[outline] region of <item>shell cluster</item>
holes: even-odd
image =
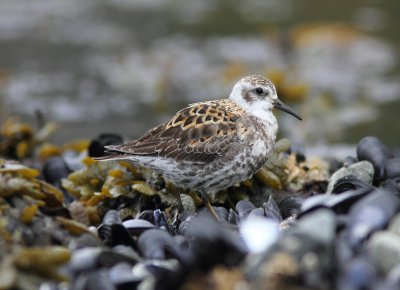
[[[29,154],[21,155],[15,154],[27,139],[14,137],[3,132],[0,141],[0,268],[0,289],[235,289],[353,289],[398,289],[400,257],[400,160],[376,137],[365,137],[357,144],[357,156],[350,156],[340,163],[309,157],[285,139],[279,141],[271,158],[253,178],[218,193],[212,202],[221,221],[215,223],[195,192],[185,192],[166,182],[153,171],[122,162],[98,163],[88,156],[100,156],[104,146],[120,143],[120,136],[102,135],[85,146],[54,146],[50,154],[43,154],[43,142],[29,141]],[[22,133],[31,130],[30,140],[38,140],[35,130],[26,125],[19,127]]]

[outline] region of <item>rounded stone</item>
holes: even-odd
[[[361,162],[354,163],[347,167],[343,167],[333,173],[329,181],[329,183],[327,189],[327,193],[331,193],[337,181],[344,177],[349,176],[354,176],[359,179],[369,184],[372,184],[372,182],[374,174],[374,170],[373,166],[370,162],[366,161],[359,161]]]
[[[194,201],[189,195],[185,194],[180,194],[180,198],[181,198],[182,205],[185,211],[187,211],[191,213],[194,213],[196,210],[197,209]]]

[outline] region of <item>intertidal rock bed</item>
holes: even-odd
[[[273,289],[400,289],[400,160],[378,139],[369,135],[358,142],[356,156],[349,156],[344,161],[330,160],[307,156],[284,139],[277,142],[273,156],[253,178],[212,196],[211,201],[221,221],[217,223],[205,209],[196,193],[183,191],[166,182],[156,172],[124,162],[97,163],[90,157],[103,154],[103,146],[123,142],[119,136],[104,134],[94,140],[74,142],[59,147],[49,143],[48,138],[55,127],[47,125],[36,131],[30,126],[14,119],[6,122],[0,133],[0,289]]]

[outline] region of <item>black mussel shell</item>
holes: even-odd
[[[153,224],[155,224],[154,217],[154,210],[145,210],[141,212],[140,213],[137,217],[137,219],[141,219],[146,220]]]
[[[132,238],[127,229],[123,226],[122,221],[117,211],[113,210],[109,210],[105,215],[103,219],[103,223],[99,226],[98,231],[99,236],[102,240],[104,244],[112,247],[118,245],[122,245],[133,246],[134,242]]]
[[[306,160],[305,151],[304,145],[299,143],[291,143],[290,150],[289,154],[290,153],[295,154],[296,158],[296,162],[301,163],[299,162],[303,162]]]
[[[400,207],[400,200],[394,193],[377,189],[360,200],[351,207],[348,218],[348,223],[346,229],[345,228],[346,239],[351,247],[356,250],[370,235],[372,233],[385,227]]]
[[[60,184],[61,179],[66,178],[71,172],[63,158],[59,156],[48,158],[45,162],[42,169],[42,174],[45,181],[59,188],[61,187]]]
[[[66,202],[69,203],[74,202],[75,198],[61,186],[61,180],[67,177],[72,171],[68,166],[63,157],[56,156],[48,159],[45,162],[42,169],[42,175],[45,181],[60,189],[63,193]]]
[[[294,215],[298,215],[300,212],[301,206],[305,199],[299,196],[290,196],[282,199],[278,202],[278,206],[281,213],[283,219],[285,219],[289,217]]]
[[[155,226],[159,227],[160,228],[169,229],[170,231],[170,226],[167,221],[167,219],[164,213],[159,209],[155,209],[153,213],[154,217],[154,222]]]
[[[399,195],[400,193],[400,176],[399,178],[387,179],[382,183],[380,188],[381,188],[385,190]]]
[[[344,192],[340,194],[321,194],[313,196],[308,198],[302,203],[301,208],[299,215],[304,215],[310,212],[322,207],[331,209],[339,214],[347,213],[352,205],[356,203],[362,197],[370,192],[363,189],[360,190],[352,190]]]
[[[179,246],[176,241],[167,231],[160,229],[149,229],[141,234],[138,239],[137,246],[140,253],[147,259],[158,259],[163,260],[172,258],[177,259],[182,262],[186,262],[188,258]]]
[[[99,157],[104,156],[105,153],[104,146],[122,144],[123,140],[121,136],[116,134],[110,133],[104,133],[99,135],[96,139],[93,139],[89,145],[88,151],[88,155],[91,157]]]
[[[357,146],[357,156],[359,160],[366,160],[372,163],[374,167],[375,171],[374,179],[380,181],[384,179],[385,175],[385,171],[384,167],[385,163],[388,159],[393,157],[388,148],[384,145],[382,141],[375,137],[371,136],[367,136],[360,141]]]
[[[385,166],[386,178],[391,179],[400,177],[400,158],[391,158],[386,161]]]
[[[223,265],[228,267],[237,265],[244,259],[247,252],[247,249],[243,241],[238,234],[239,233],[230,230],[218,223],[210,217],[206,216],[196,216],[191,219],[190,224],[184,232],[184,235],[190,243],[191,251],[193,255],[193,267],[203,270],[207,270],[218,264]]]

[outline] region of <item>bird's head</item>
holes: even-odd
[[[241,106],[249,113],[263,119],[270,115],[273,108],[275,108],[290,114],[300,120],[301,120],[300,116],[288,106],[279,100],[274,84],[269,80],[259,75],[249,75],[239,80],[234,86],[229,98]]]

